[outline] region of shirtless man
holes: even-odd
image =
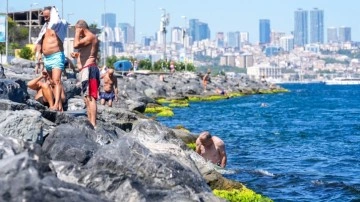
[[[199,136],[196,141],[196,152],[201,155],[201,156],[207,160],[211,161],[212,163],[222,167],[223,168],[226,166],[227,160],[224,142],[219,138],[215,136],[211,136],[209,132],[205,131],[199,135]]]
[[[53,91],[52,82],[48,75],[46,71],[43,71],[41,75],[39,77],[35,78],[27,83],[27,85],[30,89],[38,91],[37,92],[34,98],[34,99],[43,105],[49,107],[49,108],[53,107],[54,103],[54,98]],[[59,103],[62,108],[62,103],[66,102],[65,101],[65,93],[63,89],[61,89],[61,102]]]
[[[65,57],[64,53],[63,42],[65,38],[67,30],[67,25],[66,21],[61,20],[55,7],[45,7],[42,13],[45,23],[42,29],[36,42],[36,54],[38,58],[38,63],[42,63],[42,57],[43,55],[44,65],[50,77],[54,83],[54,94],[55,100],[54,104],[50,109],[61,111],[63,111],[60,99],[61,97],[61,91],[62,87],[61,78],[62,71],[64,70]]]
[[[103,80],[103,90],[105,91],[100,93],[101,104],[104,105],[105,105],[106,101],[108,102],[108,106],[112,108],[112,104],[113,100],[118,101],[118,92],[117,79],[114,75],[114,70],[112,69],[108,69],[108,70],[105,74],[101,75],[101,77]]]
[[[90,31],[87,23],[83,20],[79,20],[75,26],[74,48],[78,49],[79,53],[71,53],[71,57],[78,58],[77,66],[80,73],[80,78],[82,87],[82,91],[87,109],[88,118],[92,125],[96,128],[96,121],[97,105],[96,101],[98,97],[98,90],[100,83],[100,72],[96,62],[99,46],[98,40],[96,36]]]
[[[207,84],[210,80],[210,76],[211,72],[209,68],[207,72],[205,75],[204,75],[202,80],[203,84],[204,92],[207,92],[206,88],[207,86]]]

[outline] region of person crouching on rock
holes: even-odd
[[[118,101],[118,90],[117,79],[114,75],[114,70],[112,69],[108,69],[108,70],[105,74],[101,75],[101,77],[103,80],[103,88],[104,92],[100,92],[100,94],[101,104],[104,105],[107,101],[109,107],[112,107],[112,104],[113,100]]]
[[[42,73],[39,77],[35,78],[27,83],[27,85],[30,89],[34,90],[38,91],[37,92],[34,99],[43,105],[46,106],[51,109],[53,108],[55,102],[54,93],[54,85],[51,79],[46,71],[42,71]],[[61,94],[60,98],[61,102],[59,102],[59,108],[63,110],[63,103],[65,103],[65,95],[64,90],[65,89],[61,88]]]
[[[212,163],[222,167],[223,169],[226,165],[227,161],[227,157],[225,149],[225,145],[224,143],[219,137],[213,136],[207,131],[205,131],[201,133],[200,134],[196,141],[196,152],[200,155],[207,160],[211,161]]]

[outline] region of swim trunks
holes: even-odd
[[[115,99],[115,95],[114,91],[110,92],[101,92],[100,95],[100,99],[104,99],[105,101],[109,101],[109,100],[113,101]]]
[[[98,96],[98,89],[100,85],[100,73],[99,69],[96,64],[90,64],[90,65],[83,67],[83,68],[80,73],[82,88],[82,92],[83,96],[90,96],[97,100]]]
[[[62,71],[64,70],[65,58],[64,52],[57,52],[52,54],[44,56],[44,65],[47,71],[52,71],[52,69],[57,68],[62,70]]]

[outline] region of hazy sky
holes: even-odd
[[[360,20],[359,0],[223,0],[219,1],[215,0],[136,0],[136,35],[137,41],[144,35],[148,36],[153,35],[159,28],[159,23],[162,12],[161,8],[165,8],[170,14],[170,24],[168,28],[175,26],[184,26],[184,19],[180,18],[185,15],[188,19],[195,18],[209,24],[212,40],[216,32],[221,31],[225,32],[234,31],[246,31],[250,33],[250,42],[257,42],[259,39],[259,19],[270,19],[272,30],[284,32],[288,34],[294,29],[294,11],[298,8],[302,8],[306,10],[310,10],[315,7],[324,10],[325,38],[326,40],[326,28],[332,26],[350,26],[352,29],[352,39],[356,41],[360,41],[360,22],[355,22]],[[90,24],[96,21],[100,26],[101,15],[104,11],[104,2],[106,2],[106,12],[116,13],[117,17],[117,23],[122,22],[134,23],[134,0],[29,0],[8,0],[9,4],[9,11],[19,11],[26,10],[30,8],[31,3],[38,3],[38,6],[32,6],[38,8],[51,5],[55,5],[61,14],[62,1],[64,6],[64,17],[67,18],[68,14],[73,13],[70,17],[70,21],[73,25],[78,19],[84,19]],[[0,0],[0,12],[5,12],[6,8],[6,0]]]

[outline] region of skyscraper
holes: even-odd
[[[119,23],[119,26],[121,30],[123,33],[124,43],[132,43],[134,40],[134,30],[133,26],[132,26],[128,23]]]
[[[260,44],[266,44],[270,43],[270,20],[266,19],[260,19],[259,22],[259,32],[260,32],[259,36],[259,40]]]
[[[240,46],[240,32],[228,32],[227,35],[227,47],[235,48],[239,48]]]
[[[302,10],[303,9],[299,9],[295,11],[294,16],[294,44],[298,46],[303,46],[308,43],[308,11]]]
[[[319,10],[318,8],[314,8],[314,9],[310,11],[310,42],[313,43],[324,43],[324,14],[323,10]]]
[[[192,41],[192,42],[210,38],[210,30],[208,24],[206,23],[201,22],[197,19],[190,19],[189,22],[189,35]]]
[[[327,42],[329,43],[333,43],[338,42],[338,37],[337,28],[335,27],[330,27],[328,28],[327,29]]]
[[[116,26],[116,14],[114,13],[104,13],[106,14],[102,14],[101,17],[101,24],[103,27],[105,22],[106,23],[106,27],[115,28]]]
[[[351,27],[347,27],[344,26],[340,27],[339,28],[339,41],[342,42],[347,42],[351,41]]]
[[[293,50],[294,46],[294,37],[291,35],[287,36],[284,36],[280,38],[280,46],[284,51],[288,52],[292,50]]]

